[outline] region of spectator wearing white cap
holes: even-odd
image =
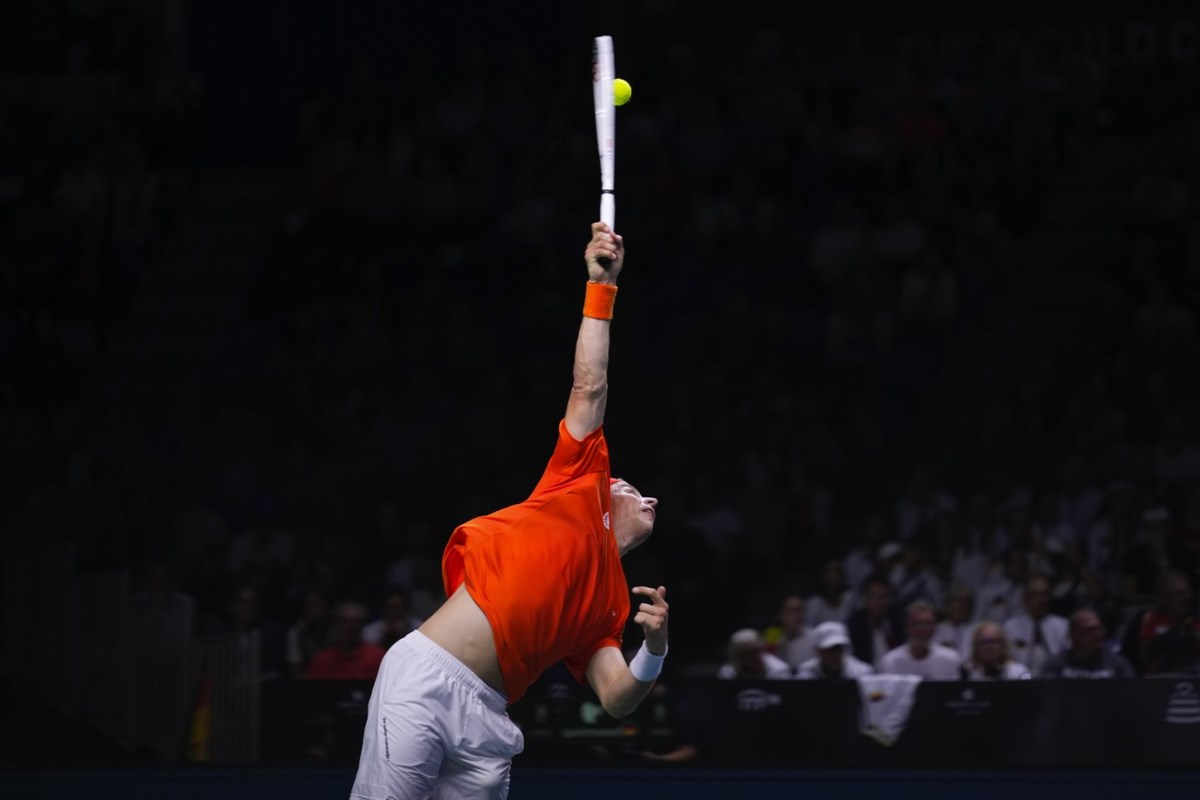
[[[802,679],[824,679],[828,680],[853,679],[863,675],[873,674],[874,668],[846,652],[850,642],[846,627],[841,622],[829,621],[819,625],[813,630],[817,654],[800,665],[796,677]]]
[[[718,670],[717,677],[721,679],[763,678],[774,679],[789,679],[794,677],[793,671],[786,661],[766,651],[765,641],[759,632],[752,628],[743,628],[733,633],[729,641],[727,661]]]

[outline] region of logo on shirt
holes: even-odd
[[[604,512],[602,519],[603,526],[606,530],[610,530],[610,512]]]

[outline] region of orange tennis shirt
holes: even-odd
[[[467,590],[490,620],[509,703],[518,701],[544,670],[561,659],[581,683],[593,654],[605,646],[621,647],[624,626],[630,610],[629,593],[610,519],[610,459],[602,427],[578,442],[568,432],[564,422],[560,422],[557,445],[537,486],[526,501],[466,522],[454,531],[445,549],[442,564],[444,586],[448,597],[465,581]]]

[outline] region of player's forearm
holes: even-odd
[[[607,392],[607,373],[609,357],[610,331],[611,321],[583,317],[576,345],[573,390],[593,398],[603,395]]]
[[[583,317],[576,345],[571,394],[567,407],[566,420],[567,427],[572,436],[580,440],[598,428],[603,422],[608,389],[607,378],[610,320]]]

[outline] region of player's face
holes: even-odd
[[[643,543],[651,534],[656,516],[658,502],[656,498],[643,496],[635,487],[624,481],[617,481],[611,485],[611,507],[614,531],[622,548],[623,553]]]

